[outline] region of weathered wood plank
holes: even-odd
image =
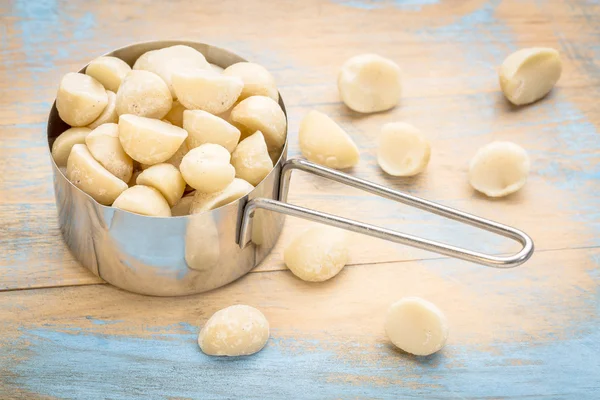
[[[595,355],[599,351],[597,301],[600,249],[538,252],[527,266],[503,271],[469,268],[454,259],[349,267],[333,280],[320,284],[306,284],[285,271],[250,274],[235,283],[203,295],[180,298],[155,298],[130,294],[104,285],[0,293],[0,317],[3,333],[0,337],[0,393],[17,388],[61,399],[71,397],[128,399],[179,397],[279,398],[284,396],[308,398],[356,397],[363,398],[519,398],[529,396],[578,397],[599,389],[600,363]],[[449,343],[440,355],[424,358],[412,357],[393,349],[387,342],[382,328],[386,307],[404,295],[418,295],[437,303],[446,313],[452,328]],[[270,321],[272,336],[267,348],[255,356],[228,360],[205,357],[196,344],[198,329],[215,310],[236,303],[250,304],[260,308]]]

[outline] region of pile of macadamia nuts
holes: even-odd
[[[56,102],[60,117],[72,127],[58,137],[52,147],[52,156],[59,167],[66,167],[66,176],[76,186],[101,203],[148,216],[177,216],[207,211],[236,200],[248,193],[271,171],[285,144],[287,118],[278,103],[278,92],[273,78],[267,70],[257,64],[240,62],[221,71],[208,63],[202,54],[191,47],[179,45],[144,53],[132,67],[116,57],[100,57],[88,65],[86,74],[70,73],[61,80]],[[382,112],[397,106],[401,95],[401,72],[396,62],[374,54],[364,54],[346,60],[337,76],[340,99],[351,109],[360,113]],[[415,297],[403,297],[388,308],[384,329],[391,342],[408,353],[425,356],[439,351],[447,341],[449,329],[445,314],[431,302]],[[269,322],[259,310],[245,305],[234,305],[216,312],[201,329],[198,340],[200,348],[208,355],[227,356],[249,355],[261,350],[269,339]],[[304,281],[321,282],[335,277],[348,262],[348,245],[343,231],[320,225],[301,233],[290,242],[284,251],[284,262],[293,274]],[[511,54],[499,69],[500,87],[506,98],[516,106],[533,103],[548,94],[560,77],[562,68],[558,52],[547,48],[526,48]],[[480,148],[470,162],[468,179],[473,188],[490,197],[502,197],[518,191],[526,182],[530,166],[527,151],[513,142],[497,141]],[[307,159],[331,168],[342,169],[353,167],[359,162],[360,152],[353,140],[336,122],[321,112],[312,110],[302,119],[299,131],[299,149]],[[426,136],[408,122],[392,121],[381,127],[377,159],[382,170],[392,176],[414,176],[425,170],[430,160],[431,146]]]
[[[282,151],[286,138],[287,119],[278,102],[279,96],[273,76],[263,66],[247,62],[236,63],[223,70],[208,63],[202,53],[189,46],[177,45],[143,53],[132,67],[119,58],[108,56],[98,57],[87,66],[85,73],[68,73],[61,79],[56,100],[56,108],[61,119],[71,127],[57,137],[52,146],[52,157],[72,183],[100,203],[143,215],[158,217],[180,216],[209,210],[231,202],[247,194],[269,174]]]

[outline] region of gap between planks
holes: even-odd
[[[404,259],[400,260],[354,263],[347,264],[344,268],[362,267],[374,265],[393,264],[400,264],[416,262],[442,261],[452,259],[452,257],[444,256],[440,257]],[[0,289],[0,293],[22,291],[29,291],[66,288],[77,287],[105,285],[111,285],[106,282],[99,282],[95,283],[80,283],[60,285],[44,285],[19,288]],[[541,253],[584,250],[600,248],[597,244],[590,246],[582,246],[568,247],[553,249],[546,249],[536,250],[535,253]],[[264,270],[256,270],[257,267],[248,272],[249,274],[286,272],[291,273],[287,268],[280,268]],[[492,254],[496,256],[507,254],[505,253]],[[238,280],[236,280],[224,286],[232,284]],[[512,268],[496,268],[499,269],[514,269]],[[218,290],[219,288],[210,290]],[[150,297],[157,297],[155,296],[147,296]],[[491,267],[484,267],[487,268],[493,268]],[[483,268],[484,266],[478,266]],[[519,268],[519,266],[513,268]]]

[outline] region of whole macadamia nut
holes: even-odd
[[[142,70],[133,70],[127,74],[116,94],[116,110],[118,115],[131,114],[143,117],[162,119],[171,109],[173,100],[167,84],[157,75],[151,72]]]
[[[338,75],[338,88],[341,99],[352,110],[363,113],[369,113],[383,111],[390,109],[397,105],[400,99],[401,91],[401,72],[399,66],[391,60],[375,54],[363,54],[351,58],[344,63]]]
[[[231,155],[225,148],[219,145],[207,143],[191,150],[185,155],[180,165],[180,170],[184,179],[188,184],[199,192],[208,193],[218,192],[226,188],[233,180],[235,176],[235,169],[230,163]]]
[[[416,128],[408,123],[399,122],[385,124],[382,128],[379,140],[377,160],[380,166],[385,172],[393,176],[413,176],[423,171],[429,163],[430,157],[430,144],[426,137]]]

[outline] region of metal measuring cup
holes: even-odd
[[[172,296],[199,293],[223,286],[244,275],[261,262],[274,246],[281,232],[286,215],[302,218],[492,267],[505,268],[518,266],[530,258],[534,249],[533,240],[520,230],[409,195],[299,158],[287,160],[287,136],[286,142],[272,172],[247,195],[231,203],[204,213],[178,217],[164,218],[143,216],[97,203],[94,199],[73,185],[63,174],[52,159],[53,178],[60,228],[66,243],[77,260],[96,275],[113,285],[132,292],[160,296]],[[286,203],[292,170],[300,170],[372,193],[376,195],[493,232],[519,242],[523,246],[519,252],[506,256],[494,256],[410,235]],[[203,53],[209,63],[224,67],[246,60],[229,51],[202,43],[186,41],[154,41],[130,45],[106,54],[117,57],[132,65],[139,56],[148,51],[181,44],[190,46]],[[49,147],[68,126],[59,117],[54,104],[49,115],[47,130]],[[286,113],[285,106],[280,96],[279,104]]]

